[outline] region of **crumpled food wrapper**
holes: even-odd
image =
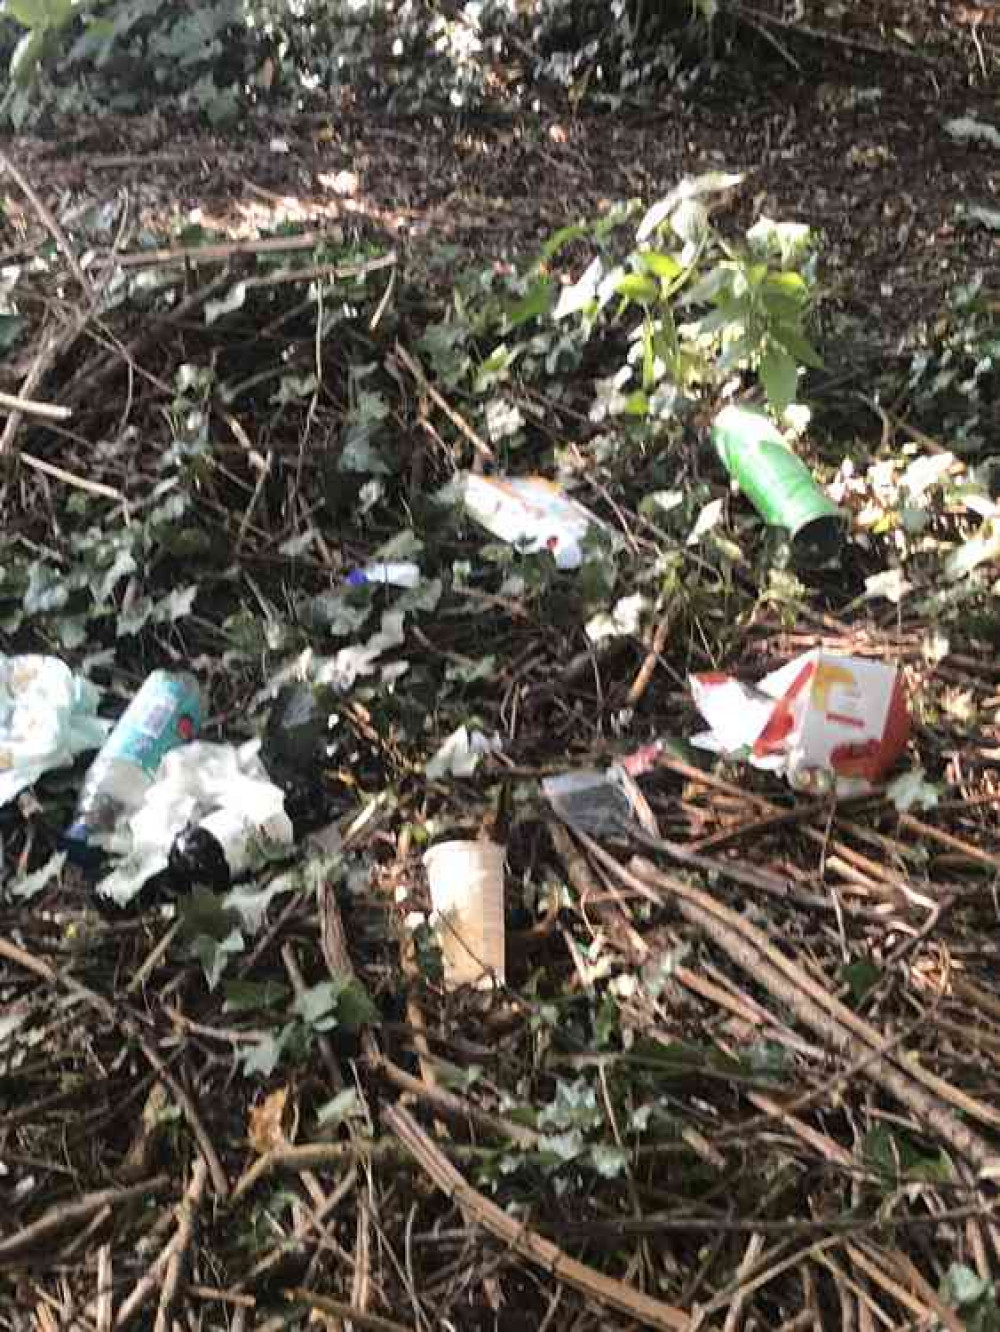
[[[101,747],[113,723],[96,715],[101,695],[95,686],[55,657],[31,654],[16,656],[0,656],[0,806],[7,803],[49,770],[70,765],[80,753]]]
[[[469,514],[493,535],[527,553],[539,553],[547,549],[552,553],[558,568],[565,570],[578,568],[583,561],[582,542],[593,525],[602,526],[597,518],[548,479],[538,476],[518,477],[488,477],[471,473],[464,478],[463,499]]]
[[[284,808],[284,794],[270,779],[259,756],[259,740],[240,746],[197,741],[170,751],[163,760],[141,806],[129,821],[123,837],[128,849],[123,861],[97,885],[99,893],[123,906],[135,897],[147,880],[167,867],[170,848],[177,835],[190,823],[199,824],[223,811],[244,821],[248,839],[255,839],[271,856],[292,848],[293,828]]]
[[[816,649],[793,659],[751,687],[726,674],[704,673],[689,677],[694,703],[712,729],[692,738],[693,745],[784,775],[794,789],[849,796],[868,793],[877,787],[904,749],[909,735],[910,721],[903,685],[895,665]]]

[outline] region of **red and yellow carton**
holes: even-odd
[[[865,794],[879,785],[906,746],[911,725],[904,687],[895,665],[816,649],[795,658],[750,688],[728,675],[707,672],[689,678],[694,701],[711,730],[693,738],[693,744],[784,775],[795,789],[816,791],[835,790],[839,796]]]

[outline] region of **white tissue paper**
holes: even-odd
[[[71,765],[79,753],[101,747],[113,723],[96,715],[101,694],[93,684],[76,674],[58,658],[35,654],[15,656],[0,655],[0,805],[6,804],[50,769]]]
[[[167,752],[141,807],[128,822],[126,841],[129,849],[123,861],[98,884],[98,892],[122,906],[135,897],[149,878],[166,868],[172,842],[188,823],[224,823],[231,831],[235,820],[245,826],[247,843],[252,839],[276,854],[292,848],[293,828],[285,810],[283,792],[271,781],[259,756],[259,740],[240,746],[197,741]],[[229,860],[235,878],[249,866],[244,855],[234,865],[232,853]]]

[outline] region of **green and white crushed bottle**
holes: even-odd
[[[64,845],[70,858],[84,863],[97,857],[100,852],[117,849],[116,835],[124,831],[128,820],[141,806],[166,752],[194,738],[202,721],[202,700],[198,682],[191,673],[156,670],[147,679],[113,729],[86,774],[72,823],[63,836]]]

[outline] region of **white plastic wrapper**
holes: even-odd
[[[96,715],[100,694],[95,686],[77,674],[58,658],[35,654],[9,657],[0,655],[0,805],[6,804],[50,769],[71,765],[80,753],[100,748],[114,723]]]
[[[600,522],[586,508],[565,494],[557,485],[540,476],[513,478],[468,474],[464,480],[463,499],[469,514],[493,535],[527,553],[539,553],[545,549],[551,550],[558,568],[566,570],[578,568],[583,560],[582,543],[589,529]]]
[[[254,842],[275,855],[292,848],[293,837],[292,824],[285,811],[283,792],[271,781],[259,757],[259,740],[239,747],[197,741],[170,751],[164,758],[142,805],[120,832],[120,849],[127,854],[118,867],[98,884],[98,892],[123,906],[136,896],[149,878],[166,868],[172,842],[188,823],[205,824],[221,843],[236,878],[249,867],[248,847]]]

